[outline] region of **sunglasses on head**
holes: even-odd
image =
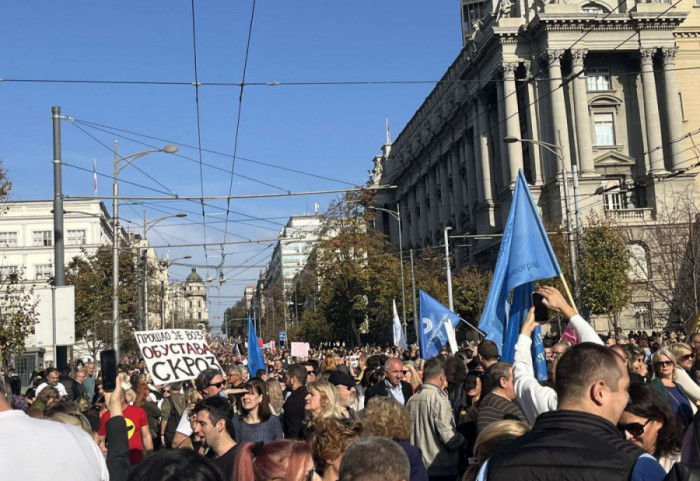
[[[220,381],[222,382],[214,383],[209,384],[210,387],[214,387],[219,388],[225,385],[225,383],[224,381]]]
[[[649,418],[644,424],[638,423],[632,423],[624,424],[618,423],[617,427],[624,436],[625,431],[629,433],[633,436],[637,437],[642,435],[647,424],[653,420]]]

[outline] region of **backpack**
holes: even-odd
[[[167,420],[165,431],[165,439],[166,447],[170,448],[172,444],[182,413],[178,411],[175,404],[172,399],[172,397],[165,398],[169,403],[171,408],[169,416]]]

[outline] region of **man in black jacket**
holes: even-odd
[[[308,392],[306,388],[307,374],[306,368],[301,364],[293,364],[287,370],[285,376],[285,381],[286,387],[290,394],[285,402],[283,406],[283,431],[285,439],[302,439],[303,422],[305,417],[305,399]]]
[[[404,406],[413,393],[411,385],[403,380],[404,375],[403,372],[404,367],[402,361],[398,358],[389,358],[385,363],[384,368],[386,376],[384,380],[377,383],[366,390],[365,395],[365,407],[371,398],[375,396],[392,397]]]
[[[517,479],[597,481],[602,480],[661,481],[665,476],[665,471],[651,455],[622,436],[617,425],[629,398],[627,390],[630,382],[625,363],[616,353],[606,347],[591,343],[582,343],[567,349],[556,366],[556,390],[558,397],[558,409],[539,415],[531,431],[500,449],[483,465],[477,477],[477,481],[495,481]]]

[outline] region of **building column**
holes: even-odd
[[[464,164],[464,153],[462,148],[462,144],[466,140],[463,138],[458,143],[451,157],[452,167],[452,188],[456,227],[459,232],[463,231],[466,227],[462,225],[461,218],[462,212],[464,211],[466,202],[463,196],[463,178],[461,174],[461,169]]]
[[[410,236],[408,219],[409,209],[408,192],[404,192],[402,196],[399,201],[400,214],[401,222],[401,228],[402,242],[406,245],[410,240]]]
[[[437,167],[434,163],[430,168],[428,177],[427,175],[428,182],[427,186],[430,198],[429,226],[430,237],[433,243],[435,243],[434,234],[438,228],[440,217],[439,208],[439,204],[437,196]]]
[[[588,104],[587,81],[584,68],[584,60],[587,54],[587,50],[571,50],[574,76],[573,84],[575,113],[575,124],[577,140],[578,166],[582,174],[593,173],[594,167],[592,148],[592,141],[589,108]]]
[[[464,177],[466,182],[463,181],[463,186],[466,185],[466,192],[463,188],[462,196],[464,203],[468,204],[471,213],[475,207],[478,201],[477,174],[475,152],[473,139],[466,139],[465,137],[463,149],[460,149],[465,159],[461,162],[464,166]]]
[[[531,63],[525,62],[524,64],[527,70],[526,77],[529,80],[526,85],[527,99],[527,132],[528,138],[538,142],[539,138],[539,125],[541,121],[539,110],[540,106],[538,99],[539,86],[537,88],[537,82],[532,82],[532,72],[535,67],[539,70],[540,61],[535,57]],[[533,180],[537,185],[541,185],[543,181],[541,154],[541,150],[536,144],[532,143],[529,145],[530,153],[532,174]]]
[[[651,172],[665,171],[662,143],[660,119],[653,66],[653,58],[658,48],[640,48],[641,66],[641,75],[643,90],[643,97],[645,116],[645,123],[647,139],[647,149]]]
[[[506,63],[502,65],[503,75],[503,86],[505,118],[505,136],[521,139],[520,124],[516,88],[515,71],[518,67],[518,63]],[[516,181],[518,170],[523,168],[522,146],[520,142],[516,142],[506,144],[507,148],[508,166],[509,175],[506,175],[509,184],[513,185]],[[506,170],[505,164],[503,169]]]
[[[669,124],[669,130],[671,146],[672,160],[671,165],[673,170],[683,168],[686,161],[686,156],[684,150],[684,142],[680,140],[684,135],[682,121],[682,113],[677,88],[675,66],[675,57],[677,52],[677,48],[662,48],[663,60],[663,69],[667,116]]]
[[[419,245],[423,247],[425,237],[428,230],[427,223],[429,214],[426,203],[426,191],[425,186],[426,176],[420,177],[417,182],[418,190],[418,199],[420,215],[419,218],[419,227],[418,231],[419,235]]]
[[[475,137],[475,144],[478,144],[478,151],[480,171],[480,177],[477,182],[481,184],[481,200],[488,202],[492,202],[492,185],[489,150],[490,134],[490,128],[489,113],[486,108],[485,101],[480,94],[476,98],[477,109],[476,110]]]
[[[452,152],[451,150],[442,156],[439,163],[440,177],[441,203],[442,203],[442,215],[444,219],[443,225],[448,225],[455,207],[454,202],[450,194],[450,189],[448,179],[448,172],[447,165],[451,160]]]
[[[548,70],[550,86],[550,104],[552,111],[553,130],[552,133],[552,143],[560,146],[561,158],[557,160],[557,166],[556,173],[559,174],[564,168],[571,172],[571,164],[569,142],[568,123],[565,104],[566,100],[562,85],[563,81],[561,67],[561,61],[564,51],[560,50],[547,50],[546,55],[546,60],[548,63]]]
[[[419,207],[417,203],[417,187],[414,183],[409,190],[409,207],[411,215],[410,232],[409,242],[413,245],[420,245],[420,239],[419,224],[420,220],[419,211]]]

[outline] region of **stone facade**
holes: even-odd
[[[481,12],[479,18],[470,17],[464,48],[394,142],[375,161],[373,183],[397,187],[378,191],[377,206],[393,210],[400,205],[404,249],[442,244],[444,228],[452,227],[451,235],[479,235],[454,248],[458,265],[475,264],[492,268],[496,258],[499,236],[507,217],[518,170],[522,168],[545,221],[550,227],[567,227],[566,195],[570,195],[572,218],[574,209],[572,171],[578,171],[576,193],[583,222],[592,214],[609,218],[638,234],[656,219],[656,213],[693,188],[695,173],[688,170],[688,154],[681,140],[684,130],[675,64],[678,50],[674,34],[688,14],[665,3],[574,1],[565,4],[503,0],[497,3],[482,2],[478,9],[465,0],[472,12]],[[398,223],[385,215],[377,215],[377,229],[385,232],[398,244]],[[633,311],[623,313],[623,327],[637,327]],[[600,330],[608,330],[607,319],[595,324]]]

